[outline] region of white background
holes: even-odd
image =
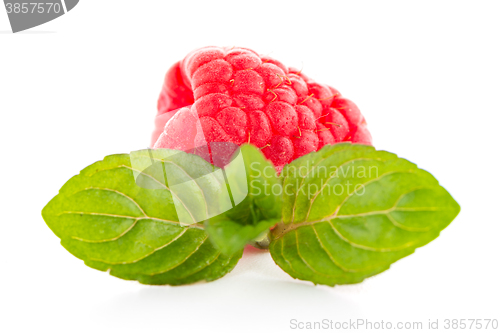
[[[305,321],[364,319],[375,321],[422,321],[451,319],[500,318],[499,253],[500,218],[498,214],[500,105],[500,3],[496,1],[247,1],[83,1],[65,16],[24,33],[11,34],[6,12],[0,7],[0,137],[1,151],[0,332],[181,332],[186,331],[229,332],[291,332],[290,319]],[[367,120],[377,148],[395,152],[432,172],[463,207],[459,216],[437,240],[393,265],[391,269],[358,285],[331,288],[293,280],[278,268],[266,252],[248,249],[235,270],[217,282],[180,287],[152,287],[121,280],[89,268],[64,250],[41,217],[40,211],[66,181],[84,167],[108,155],[145,148],[149,143],[156,103],[166,69],[192,49],[206,45],[243,46],[274,57],[289,66],[303,67],[304,74],[332,86],[357,103]]]

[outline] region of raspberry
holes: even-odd
[[[294,151],[293,143],[290,138],[284,136],[276,135],[271,138],[268,145],[263,148],[262,151],[267,158],[272,161],[275,166],[282,166],[292,159]]]
[[[246,113],[239,108],[231,107],[227,107],[219,112],[216,117],[216,120],[221,124],[223,129],[230,137],[230,141],[235,143],[239,145],[243,143],[247,140],[248,124],[248,117]]]
[[[268,117],[261,111],[252,111],[248,113],[249,119],[249,142],[254,145],[260,147],[264,146],[268,143],[272,136],[272,131],[270,123]]]
[[[355,104],[342,96],[337,90],[327,85],[317,83],[294,68],[288,68],[278,61],[245,48],[235,48],[205,47],[192,52],[168,70],[158,104],[158,113],[152,138],[153,148],[169,148],[198,153],[212,162],[216,159],[224,161],[228,158],[214,155],[219,151],[234,152],[233,144],[250,143],[260,147],[267,158],[274,163],[278,171],[286,164],[299,157],[321,148],[325,145],[346,141],[371,145],[371,137],[364,118]]]
[[[274,132],[285,136],[289,136],[293,133],[297,131],[298,127],[297,113],[292,105],[281,101],[276,101],[278,102],[273,102],[267,105],[264,111],[267,115],[269,119]]]

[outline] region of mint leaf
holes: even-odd
[[[410,254],[416,249],[432,241],[459,214],[460,206],[432,175],[406,160],[384,151],[376,151],[373,147],[360,145],[339,144],[332,146],[326,146],[319,151],[300,158],[285,167],[282,174],[284,194],[283,205],[283,221],[272,231],[271,254],[276,263],[293,277],[319,284],[331,285],[357,283],[368,277],[388,269],[392,263]]]
[[[265,233],[274,225],[280,221],[282,193],[281,181],[277,176],[274,167],[254,145],[242,145],[234,155],[231,161],[225,168],[225,174],[233,196],[238,192],[240,198],[244,198],[231,209],[216,217],[211,218],[205,222],[206,229],[214,245],[226,255],[231,255],[244,248],[249,242]]]
[[[258,148],[252,145],[245,145],[240,147],[239,152],[236,152],[230,165],[230,168],[226,167],[225,170],[228,182],[231,186],[231,190],[234,194],[236,188],[238,193],[245,193],[244,199],[233,208],[223,213],[229,218],[241,224],[254,224],[259,221],[266,219],[270,219],[281,218],[282,193],[281,180],[277,177],[275,168],[271,162],[267,160]],[[237,156],[241,156],[241,159],[236,159]]]
[[[91,165],[69,180],[43,210],[42,215],[47,224],[61,240],[61,244],[71,253],[85,262],[88,266],[105,271],[109,270],[111,275],[124,279],[137,280],[142,283],[179,285],[203,280],[210,281],[222,277],[234,267],[241,256],[242,251],[228,257],[213,247],[201,223],[205,219],[218,214],[230,201],[221,171],[197,156],[177,151],[163,149],[152,151],[145,150],[127,154],[107,156],[104,160]]]
[[[249,242],[268,232],[270,228],[279,222],[279,220],[262,220],[255,223],[246,225],[227,219],[219,218],[221,219],[213,219],[209,220],[205,223],[206,231],[210,235],[210,239],[221,252],[227,255],[231,255],[243,249]]]

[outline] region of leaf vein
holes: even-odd
[[[328,222],[331,227],[333,230],[339,237],[350,245],[354,247],[355,247],[366,250],[376,252],[391,252],[400,251],[408,248],[413,246],[413,245],[418,242],[411,242],[407,243],[402,246],[394,248],[375,248],[356,243],[349,239],[337,230],[330,219]]]
[[[291,219],[292,223],[295,215],[296,205],[298,194],[298,193],[303,186],[304,184],[304,182],[307,177],[316,167],[327,159],[334,155],[335,154],[331,154],[317,161],[317,163],[311,167],[311,168],[302,179],[300,184],[297,190],[294,200],[294,204],[292,208],[292,215]],[[349,149],[344,149],[336,152],[336,153],[344,151],[346,151]]]
[[[152,275],[156,275],[160,274],[165,273],[181,265],[187,260],[196,252],[199,250],[199,249],[205,242],[208,238],[208,236],[206,235],[198,246],[190,253],[179,263],[172,267],[166,270],[151,274]]]
[[[386,161],[378,158],[357,158],[345,162],[339,165],[339,166],[333,174],[329,177],[327,179],[324,184],[321,188],[314,196],[310,201],[308,212],[305,219],[307,221],[308,218],[312,209],[312,207],[316,199],[323,190],[327,185],[329,181],[338,175],[338,171],[344,166],[353,162],[363,160],[373,160]]]
[[[148,247],[153,248],[154,250],[147,254],[139,258],[129,262],[108,262],[104,260],[100,259],[93,258],[89,258],[89,260],[103,262],[107,264],[114,265],[119,265],[132,264],[140,261],[148,257],[154,253],[168,246],[179,239],[181,237],[185,234],[188,229],[189,228],[184,228],[182,232],[170,241],[163,245],[157,248],[154,248],[146,244],[139,241],[134,241],[137,243],[143,244]]]

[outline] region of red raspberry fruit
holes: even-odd
[[[293,68],[288,68],[278,61],[244,48],[205,47],[192,52],[183,60],[173,65],[167,73],[158,103],[158,109],[152,141],[153,148],[164,148],[177,149],[191,152],[198,147],[205,146],[211,142],[230,142],[238,145],[250,143],[259,147],[267,158],[272,161],[278,170],[294,159],[319,149],[325,145],[341,142],[351,142],[371,145],[371,137],[366,126],[366,121],[355,104],[342,96],[336,89],[317,83]]]

